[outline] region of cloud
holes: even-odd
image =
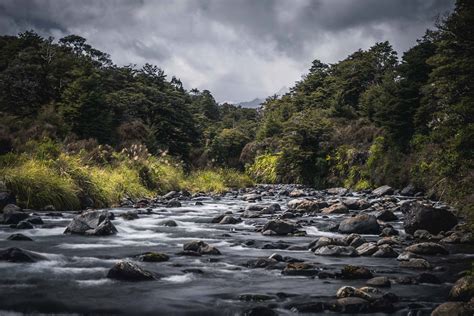
[[[163,1],[93,0],[85,1],[63,0],[1,0],[0,5],[0,28],[4,34],[14,35],[32,28],[42,35],[59,38],[68,34],[75,34],[85,37],[93,46],[110,54],[118,65],[153,63],[164,69],[169,76],[174,75],[182,79],[186,88],[209,89],[219,101],[242,101],[273,94],[284,86],[291,86],[309,67],[313,59],[317,58],[329,63],[338,61],[359,48],[366,49],[378,41],[389,40],[397,51],[403,52],[415,43],[416,39],[422,36],[427,28],[432,27],[437,16],[452,9],[454,1],[438,0],[243,0],[195,0]]]

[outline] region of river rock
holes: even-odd
[[[349,212],[349,210],[347,206],[342,203],[335,203],[337,204],[332,204],[331,206],[324,208],[321,211],[321,213],[326,214],[344,214]]]
[[[169,201],[166,205],[167,208],[175,208],[180,207],[182,206],[181,202],[180,202],[176,200],[173,200]]]
[[[420,243],[414,244],[405,248],[405,252],[406,251],[421,255],[432,255],[441,254],[445,255],[449,254],[449,251],[443,246],[439,244],[432,242],[424,242]]]
[[[467,303],[463,302],[447,302],[440,305],[432,312],[431,316],[472,316],[474,313],[474,309],[472,305],[472,304]]]
[[[410,205],[406,215],[405,213],[404,229],[408,234],[412,234],[419,229],[427,230],[430,234],[438,234],[443,231],[449,231],[458,223],[456,216],[448,210],[439,208],[435,208],[417,203]]]
[[[286,267],[283,269],[282,274],[296,276],[294,275],[303,276],[314,276],[318,274],[319,270],[315,268],[316,267],[312,264],[307,263],[303,262],[296,262],[292,263],[288,263]]]
[[[392,227],[385,227],[382,231],[380,235],[381,236],[385,237],[390,236],[398,236],[399,234],[398,230]]]
[[[75,216],[66,228],[64,232],[66,234],[78,234],[87,235],[102,236],[116,234],[117,230],[110,220],[109,218],[110,214],[106,211],[100,211],[92,210],[90,211],[86,211],[79,215]]]
[[[294,190],[289,193],[289,196],[294,198],[306,196],[306,194],[303,190],[297,189]]]
[[[465,276],[456,281],[452,288],[451,289],[449,295],[449,299],[455,301],[469,301],[474,295],[474,276]]]
[[[124,219],[127,220],[134,220],[139,218],[138,213],[135,211],[128,211],[124,213],[123,212],[120,216]]]
[[[246,201],[255,201],[260,200],[261,202],[261,195],[259,194],[252,193],[250,194],[246,194],[242,196],[242,199]]]
[[[293,210],[303,212],[317,212],[319,211],[322,204],[319,202],[314,200],[304,199],[294,199],[290,201],[289,201],[287,205],[290,210]]]
[[[320,238],[313,241],[309,244],[308,248],[314,251],[315,250],[318,248],[325,246],[332,245],[345,246],[346,244],[347,243],[343,240],[339,238],[324,237],[320,237]]]
[[[416,189],[414,185],[413,184],[409,184],[401,190],[400,194],[404,196],[412,196],[416,193]]]
[[[186,251],[192,251],[200,254],[207,255],[221,255],[221,252],[216,248],[204,242],[204,241],[195,240],[184,244],[183,246],[183,250]]]
[[[271,231],[275,233],[277,235],[285,235],[290,234],[296,231],[297,229],[296,225],[290,222],[281,220],[271,220],[265,224],[262,230],[262,232]]]
[[[372,195],[373,194],[377,196],[380,196],[393,194],[394,191],[393,188],[387,185],[385,185],[380,187],[379,187],[372,191]]]
[[[263,214],[273,214],[277,212],[281,211],[281,208],[279,204],[275,203],[261,209],[260,213]]]
[[[236,224],[241,222],[241,220],[233,217],[234,216],[229,215],[225,215],[219,222],[219,224]]]
[[[7,239],[9,240],[20,241],[34,241],[31,238],[20,233],[16,233],[18,234],[14,234],[10,235]]]
[[[318,248],[314,251],[315,255],[328,256],[345,256],[354,257],[358,255],[358,254],[355,248],[350,246],[349,246],[327,245],[329,246],[323,246],[319,248]]]
[[[338,228],[339,232],[348,234],[352,233],[365,234],[380,234],[380,227],[375,216],[366,214],[362,214],[354,217],[348,218],[344,220],[340,223]]]
[[[392,211],[386,210],[382,210],[376,217],[377,219],[385,222],[394,221],[398,220],[398,218]]]
[[[329,194],[336,195],[340,195],[340,196],[344,195],[349,191],[346,188],[338,187],[334,188],[330,188],[326,189],[326,192]]]
[[[356,250],[359,256],[370,256],[378,250],[378,248],[376,244],[371,242],[367,243],[365,243],[358,247]]]
[[[160,223],[160,224],[166,227],[176,227],[179,225],[175,222],[177,221],[171,220],[167,220]]]
[[[31,216],[27,218],[26,221],[32,224],[37,225],[43,225],[44,223],[42,219],[40,218],[42,217],[36,216]]]
[[[345,199],[343,200],[343,204],[347,206],[350,210],[363,210],[368,208],[369,206],[370,208],[370,204],[367,200],[363,199],[355,198],[351,198],[349,199]]]
[[[370,311],[370,305],[369,301],[359,297],[347,297],[343,298],[340,298],[336,300],[331,302],[328,306],[330,310],[335,312],[352,314],[361,313],[365,313]]]
[[[146,281],[155,280],[156,278],[153,273],[148,271],[133,263],[128,261],[120,261],[113,266],[109,271],[107,275],[107,278],[125,281]]]
[[[30,263],[45,260],[47,260],[47,258],[37,253],[19,248],[13,247],[12,248],[8,248],[6,249],[0,250],[0,261],[5,261],[19,263]]]
[[[336,294],[337,299],[338,298],[353,297],[359,297],[367,300],[371,300],[373,298],[365,292],[351,286],[344,286],[340,288],[339,288]]]
[[[169,256],[163,253],[153,252],[147,252],[138,256],[138,260],[140,261],[147,262],[162,262],[167,261],[169,260]]]
[[[24,220],[20,222],[16,225],[12,225],[14,228],[19,229],[33,229],[34,227],[31,223],[26,220]]]
[[[254,259],[247,261],[246,266],[250,268],[269,268],[275,266],[279,261],[276,260],[272,258],[265,258],[264,257],[260,258]]]
[[[422,258],[415,258],[404,261],[400,261],[399,266],[403,268],[420,269],[431,269],[432,267],[430,263],[426,260]]]
[[[342,268],[341,273],[341,277],[344,279],[369,279],[373,277],[373,275],[371,271],[367,268],[366,267],[350,265],[347,265]]]
[[[368,280],[367,280],[366,284],[369,286],[376,287],[389,287],[391,286],[391,282],[390,281],[387,277],[379,276],[381,277],[375,277]]]
[[[25,212],[23,212],[18,206],[11,204],[9,204],[3,208],[3,223],[6,224],[11,225],[15,225],[28,218],[29,214]]]
[[[394,258],[398,257],[399,254],[394,250],[393,249],[390,245],[386,244],[383,244],[379,246],[377,251],[371,255],[373,256],[371,257],[386,258]]]

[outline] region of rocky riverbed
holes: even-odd
[[[472,235],[467,226],[448,205],[426,199],[409,188],[399,192],[385,186],[373,191],[353,192],[340,188],[319,191],[291,185],[262,186],[231,192],[219,196],[191,195],[185,192],[172,192],[155,200],[123,201],[122,207],[103,210],[89,210],[82,212],[56,212],[50,208],[41,211],[23,210],[14,205],[14,198],[4,194],[0,200],[4,205],[0,228],[0,314],[49,313],[152,315],[287,315],[299,313],[367,313],[413,315],[472,315],[473,277],[466,272],[471,269],[474,248]]]

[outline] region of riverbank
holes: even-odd
[[[394,194],[393,188],[384,187],[377,190],[353,192],[340,188],[321,191],[289,185],[276,185],[237,190],[211,195],[170,192],[155,199],[126,204],[119,208],[84,212],[34,213],[18,210],[17,214],[28,214],[24,220],[35,219],[29,230],[5,224],[0,226],[0,305],[4,311],[24,313],[150,314],[262,315],[289,315],[299,313],[371,313],[405,315],[409,313],[427,315],[441,304],[449,300],[447,307],[468,310],[472,283],[469,270],[473,257],[473,235],[451,207],[419,196]],[[463,276],[469,286],[464,287],[455,282]],[[431,214],[428,220],[420,214]],[[78,225],[83,220],[89,226]]]
[[[0,167],[0,181],[4,184],[0,190],[12,192],[17,199],[17,203],[23,207],[38,210],[51,205],[58,210],[72,210],[109,207],[120,204],[123,199],[128,198],[132,199],[151,198],[157,195],[171,191],[208,192],[220,193],[233,188],[243,188],[253,185],[253,181],[247,175],[232,169],[218,168],[185,172],[182,163],[170,157],[156,157],[143,153],[115,152],[105,147],[99,148],[93,152],[82,151],[77,153],[69,153],[40,147],[32,151],[21,154],[8,154],[1,156]]]

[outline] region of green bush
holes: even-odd
[[[252,165],[248,166],[246,171],[256,182],[261,183],[276,183],[278,180],[277,169],[278,161],[281,156],[280,154],[265,154],[256,157]]]

